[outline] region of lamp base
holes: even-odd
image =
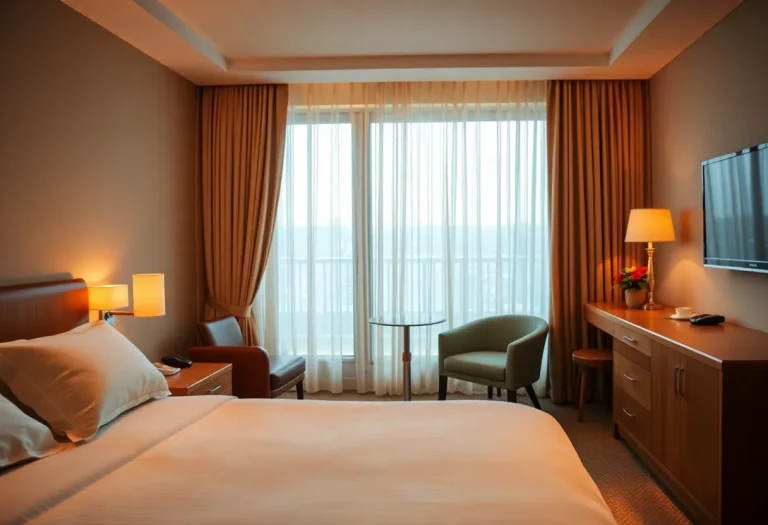
[[[656,303],[649,302],[643,306],[642,309],[645,310],[662,310],[664,307],[661,305],[656,304]]]

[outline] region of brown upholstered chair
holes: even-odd
[[[231,316],[212,321],[200,323],[198,327],[204,346],[190,348],[189,355],[193,361],[232,363],[233,395],[242,398],[276,398],[295,385],[298,399],[303,399],[303,383],[306,367],[304,358],[292,356],[270,356],[264,348],[256,346],[245,346],[240,328],[235,318]]]

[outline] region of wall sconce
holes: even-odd
[[[133,315],[137,317],[153,317],[165,315],[165,303],[164,274],[160,273],[152,274],[133,274],[133,298],[134,310]]]
[[[134,311],[117,309],[128,306],[128,286],[124,284],[116,285],[105,285],[89,287],[89,309],[98,311],[98,318],[114,324],[114,316],[121,315],[140,317],[153,317],[165,315],[165,305],[164,274],[133,274],[133,295]]]
[[[118,284],[116,285],[105,285],[89,287],[89,309],[94,310],[98,310],[98,318],[107,320],[106,315],[108,315],[112,309],[128,307],[129,302],[128,285],[124,284]]]

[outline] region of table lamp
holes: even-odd
[[[644,208],[640,209],[631,209],[625,238],[625,242],[647,242],[646,251],[648,255],[647,274],[649,289],[649,299],[642,309],[649,310],[657,310],[663,307],[654,303],[654,296],[655,280],[653,262],[653,257],[655,250],[653,242],[670,242],[675,240],[674,230],[670,210],[666,209]]]

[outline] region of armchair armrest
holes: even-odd
[[[233,395],[242,398],[269,398],[271,393],[270,386],[270,362],[268,353],[265,349],[257,346],[202,346],[189,348],[189,357],[194,361],[232,363]]]
[[[508,379],[515,388],[532,384],[539,379],[544,348],[549,329],[547,324],[543,324],[533,332],[522,337],[510,343],[507,347],[507,369]]]

